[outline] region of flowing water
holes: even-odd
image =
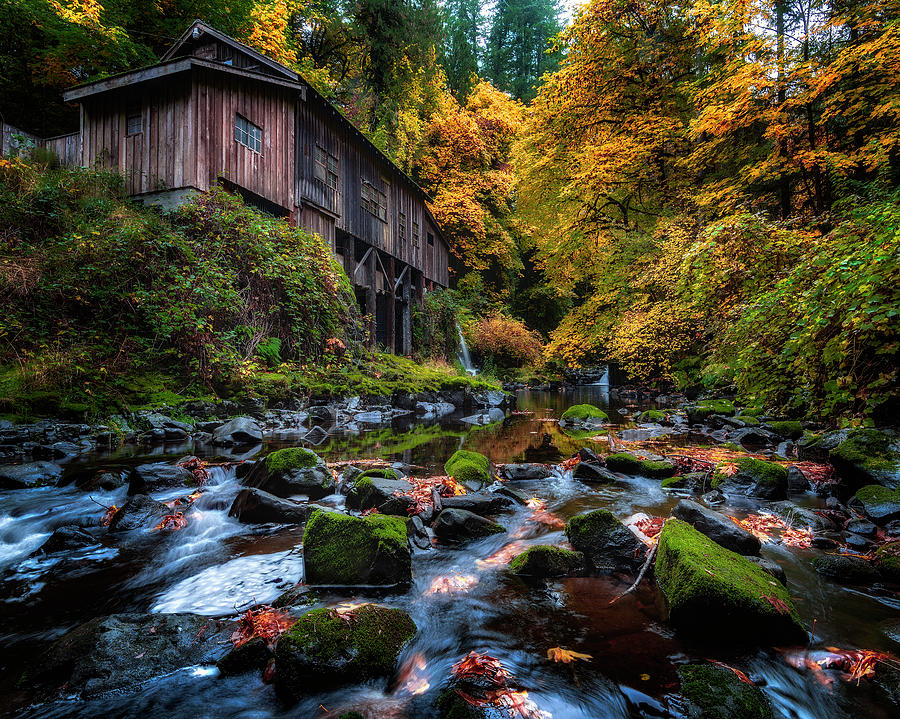
[[[369,717],[437,717],[434,702],[456,661],[473,649],[499,658],[540,709],[556,719],[678,716],[676,664],[688,660],[716,659],[742,669],[761,686],[783,718],[896,717],[882,695],[868,680],[857,686],[838,679],[826,686],[815,672],[792,668],[777,650],[752,650],[685,640],[668,629],[661,600],[651,581],[612,605],[631,581],[627,578],[580,578],[535,584],[507,575],[496,553],[565,541],[562,529],[537,521],[532,510],[523,507],[497,518],[509,531],[462,547],[414,552],[414,583],[406,593],[318,592],[319,603],[374,600],[407,610],[420,630],[399,661],[407,670],[388,682],[370,682],[308,696],[295,706],[284,706],[258,673],[226,678],[206,667],[193,667],[147,682],[131,692],[82,701],[60,701],[17,710],[21,717],[334,717],[354,709]],[[234,616],[251,604],[272,600],[303,577],[300,529],[244,526],[226,515],[239,486],[232,470],[216,469],[208,490],[195,504],[188,527],[147,542],[41,558],[28,558],[56,527],[104,513],[100,505],[123,504],[125,491],[87,493],[70,487],[4,491],[0,513],[0,600],[0,651],[6,679],[0,682],[0,706],[21,706],[26,698],[12,686],[23,664],[51,640],[91,617],[120,612],[189,612],[218,617]],[[552,420],[570,405],[588,401],[607,408],[625,436],[629,418],[637,410],[610,399],[608,386],[594,386],[558,393],[522,392],[517,407],[526,411],[495,425],[473,429],[451,418],[430,426],[410,425],[353,434],[337,434],[316,449],[328,460],[382,458],[414,465],[416,475],[442,474],[442,463],[460,446],[482,452],[498,463],[517,461],[559,463],[585,444],[585,439],[565,435]],[[813,551],[766,544],[762,553],[783,565],[800,613],[822,645],[896,652],[879,623],[898,616],[898,597],[886,591],[849,589],[820,579],[809,566]],[[660,489],[658,481],[637,477],[612,485],[584,485],[560,469],[549,479],[516,483],[519,488],[546,501],[548,511],[564,519],[593,508],[607,508],[622,519],[638,512],[664,517],[678,499]],[[106,467],[119,472],[148,457],[132,447],[112,454],[85,458],[68,472]],[[547,661],[547,649],[560,646],[593,656],[590,661],[564,665]],[[190,452],[209,456],[211,449],[187,444],[155,455],[150,461],[174,460]],[[261,451],[294,444],[290,433],[282,433]],[[746,499],[739,506],[722,508],[730,515],[754,509]],[[344,499],[337,495],[322,501],[341,507]],[[448,581],[457,591],[433,592]],[[803,500],[812,506],[823,501],[811,494]],[[679,437],[678,442],[703,441],[703,437]]]

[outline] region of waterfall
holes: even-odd
[[[467,373],[473,376],[477,375],[478,371],[472,363],[464,336],[461,329],[457,323],[457,329],[460,342],[460,349],[458,353],[458,358],[464,369]]]
[[[605,365],[603,369],[602,375],[598,381],[591,383],[597,385],[609,386],[609,365]]]

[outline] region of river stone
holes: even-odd
[[[865,584],[877,581],[879,574],[877,567],[872,563],[860,557],[831,554],[826,554],[813,559],[812,564],[816,572],[839,583],[858,584]]]
[[[56,529],[34,554],[50,554],[63,551],[72,551],[81,549],[91,546],[99,546],[98,540],[91,532],[84,528],[76,525],[65,525]]]
[[[574,548],[583,553],[590,567],[599,572],[632,571],[638,568],[644,561],[644,546],[630,530],[607,510],[599,509],[588,513],[574,517],[566,524],[565,531],[567,537]]]
[[[177,487],[181,488],[195,486],[197,481],[193,473],[184,467],[166,463],[141,464],[130,471],[128,479],[129,488],[127,494],[132,495],[146,494],[150,492]]]
[[[797,440],[798,459],[802,461],[812,461],[820,463],[829,462],[829,453],[848,437],[849,430],[834,430],[820,435],[808,434]]]
[[[302,494],[312,500],[320,499],[334,493],[336,486],[335,479],[324,461],[312,451],[304,448],[295,447],[281,449],[271,453],[262,461],[256,462],[243,482],[244,486],[257,488],[279,497],[286,498]]]
[[[225,656],[218,660],[217,667],[223,675],[232,675],[239,674],[253,670],[263,670],[271,658],[272,654],[265,639],[258,636],[232,649]]]
[[[857,429],[849,432],[844,440],[836,447],[829,452],[829,459],[844,480],[857,486],[872,484],[877,484],[893,489],[900,488],[900,442],[895,438],[877,429]]]
[[[481,538],[507,531],[503,527],[495,522],[463,509],[445,509],[439,514],[433,525],[433,530],[438,540],[445,543],[462,542]]]
[[[459,483],[463,485],[470,491],[477,491],[491,483],[491,463],[488,457],[480,453],[466,450],[457,450],[444,464],[445,473]]]
[[[798,467],[792,465],[787,468],[788,474],[788,493],[792,495],[797,494],[802,494],[808,492],[811,488],[811,484],[807,478]]]
[[[522,491],[502,484],[500,487],[496,489],[496,493],[510,498],[517,504],[524,506],[526,505],[531,497],[528,493]]]
[[[219,446],[229,446],[255,444],[262,441],[262,431],[257,421],[249,417],[237,417],[216,428],[212,433],[212,443]]]
[[[743,681],[729,668],[708,664],[687,664],[676,667],[681,684],[680,693],[689,701],[684,713],[688,719],[770,719],[774,717],[773,710],[764,693],[757,687]]]
[[[776,562],[767,558],[755,556],[748,556],[747,559],[748,559],[786,586],[787,584],[787,578],[784,569]]]
[[[663,479],[660,486],[664,489],[681,490],[687,491],[693,494],[700,494],[704,489],[707,477],[706,472],[696,472],[683,475],[671,477]]]
[[[810,529],[816,531],[828,531],[836,529],[835,525],[832,521],[810,509],[797,506],[789,501],[772,502],[768,509],[774,514],[785,520],[789,525],[795,528]]]
[[[354,517],[334,512],[318,510],[313,512],[307,523],[303,537],[305,580],[307,584],[330,585],[386,585],[407,584],[411,583],[411,560],[406,523],[402,518],[383,515],[373,515],[365,517]]]
[[[299,503],[289,499],[281,498],[257,488],[244,488],[237,495],[229,510],[229,516],[237,518],[241,523],[266,523],[301,524],[305,522],[316,506],[305,503]]]
[[[718,489],[727,494],[738,494],[768,499],[785,499],[787,495],[787,472],[786,468],[778,464],[748,457],[743,457],[733,462],[723,462],[718,464],[710,485],[713,489]],[[727,474],[724,470],[734,464],[736,471],[732,474]]]
[[[492,515],[510,508],[514,505],[513,500],[498,493],[473,493],[469,494],[442,498],[442,508],[447,509],[461,509],[481,515]]]
[[[878,525],[884,525],[894,520],[900,519],[900,489],[889,489],[880,485],[867,485],[856,492],[855,498],[860,502],[867,517]]]
[[[367,604],[356,609],[346,618],[327,608],[315,609],[303,615],[292,628],[280,637],[275,651],[276,691],[285,700],[294,701],[307,693],[319,693],[323,688],[343,684],[358,684],[371,679],[390,676],[395,670],[397,660],[403,648],[416,634],[416,625],[405,611],[371,604]]]
[[[109,532],[125,531],[144,528],[151,528],[170,512],[168,506],[146,495],[135,495],[127,500],[124,505],[115,512],[109,525]]]
[[[523,463],[521,464],[507,464],[502,467],[501,472],[502,476],[508,480],[514,481],[521,480],[535,480],[548,478],[552,476],[552,471],[546,466],[542,464],[532,463]]]
[[[671,624],[681,631],[706,637],[713,631],[721,641],[737,641],[749,643],[807,643],[808,637],[785,587],[762,569],[746,558],[720,546],[685,522],[677,519],[668,519],[659,536],[655,570],[656,578],[665,598]]]
[[[57,484],[62,476],[62,468],[53,462],[45,461],[38,461],[17,465],[9,465],[0,467],[0,489],[22,489]]]
[[[349,509],[364,511],[373,508],[377,509],[381,514],[395,515],[405,517],[409,516],[408,509],[414,507],[415,501],[409,494],[414,490],[414,485],[404,480],[386,478],[375,476],[368,472],[355,480],[352,488],[347,496],[346,504]]]
[[[67,692],[90,696],[114,690],[133,689],[139,682],[189,666],[216,662],[230,645],[228,641],[235,628],[235,623],[189,614],[119,614],[93,619],[69,632],[50,646],[26,672],[22,682],[57,687],[65,685]]]
[[[714,511],[688,499],[682,499],[671,512],[673,516],[686,522],[721,546],[742,555],[759,555],[761,544],[758,538],[735,523],[723,517]]]
[[[598,464],[590,463],[582,461],[577,464],[573,473],[573,478],[583,482],[596,483],[615,483],[619,479],[614,473]]]
[[[509,565],[509,571],[514,574],[538,578],[547,578],[567,576],[583,569],[585,562],[584,554],[549,545],[537,545],[531,547],[514,558]]]

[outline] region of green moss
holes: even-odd
[[[763,409],[759,407],[745,407],[740,411],[739,415],[738,415],[740,419],[745,419],[747,416],[756,418],[763,413]]]
[[[733,402],[732,401],[721,399],[702,400],[697,406],[699,409],[708,410],[712,413],[730,416],[734,415],[735,409]]]
[[[857,491],[855,496],[865,505],[872,504],[881,504],[891,502],[900,501],[900,488],[892,490],[886,487],[879,485],[868,485],[861,488]]]
[[[556,577],[568,574],[583,565],[584,558],[581,553],[549,545],[536,545],[515,557],[509,564],[509,571],[515,574],[543,577]]]
[[[591,404],[581,404],[570,406],[561,416],[561,420],[576,420],[597,419],[605,421],[608,420],[608,415],[602,410]]]
[[[647,410],[641,413],[639,417],[639,421],[644,422],[660,422],[665,420],[667,416],[665,412],[659,410],[651,409],[652,410]]]
[[[784,586],[748,559],[720,546],[685,522],[675,519],[668,519],[659,537],[655,570],[658,583],[664,594],[672,623],[678,627],[706,633],[712,625],[724,635],[750,642],[765,641],[807,641],[807,636],[788,592]]]
[[[267,471],[272,474],[283,474],[293,469],[310,468],[316,466],[320,461],[319,457],[313,452],[304,448],[295,447],[281,449],[271,453],[265,459],[266,467]]]
[[[798,421],[778,421],[774,422],[770,422],[769,426],[772,430],[774,432],[780,436],[795,440],[799,438],[803,435],[803,429],[801,423]]]
[[[746,416],[742,415],[738,418],[747,426],[757,426],[761,423],[756,417],[750,416]]]
[[[730,442],[726,442],[721,445],[722,449],[727,449],[731,451],[746,453],[745,448],[738,444]]]
[[[873,429],[860,429],[849,432],[848,437],[829,453],[830,460],[841,472],[863,477],[868,480],[878,481],[882,474],[900,474],[900,455],[891,448],[891,439],[883,432]]]
[[[876,552],[876,560],[883,576],[890,581],[900,583],[900,539],[883,544]]]
[[[334,512],[315,510],[307,523],[303,538],[306,581],[311,584],[342,585],[367,584],[391,584],[410,580],[410,570],[407,529],[404,518],[378,514],[365,517],[354,517]]]
[[[675,473],[675,467],[673,463],[667,460],[643,460],[640,464],[640,475],[652,478],[664,478],[669,477]]]
[[[391,468],[373,468],[375,469],[370,469],[363,472],[356,481],[357,485],[362,480],[368,478],[375,478],[395,480],[398,479],[396,471]]]
[[[788,474],[786,468],[779,464],[749,457],[743,457],[734,462],[737,466],[737,472],[733,475],[727,475],[722,472],[722,468],[733,463],[729,462],[720,462],[716,467],[710,486],[714,489],[719,488],[732,478],[747,478],[759,484],[771,486],[786,486]]]
[[[677,670],[681,684],[681,692],[699,711],[702,719],[772,719],[773,712],[769,702],[759,688],[741,681],[730,669],[709,664],[695,664],[691,665],[680,665]],[[688,716],[695,716],[689,712]]]
[[[627,452],[623,452],[607,456],[605,461],[607,466],[611,471],[620,472],[626,474],[635,475],[640,473],[642,460]]]
[[[464,462],[473,464],[479,467],[485,471],[489,471],[491,464],[489,458],[480,453],[466,450],[458,450],[446,461],[444,467],[447,474],[452,476],[453,467],[460,463]]]
[[[487,713],[483,707],[476,707],[464,700],[454,688],[450,688],[441,693],[437,701],[437,707],[439,711],[439,715],[441,719],[486,719]]]
[[[663,479],[660,486],[665,489],[671,489],[682,488],[686,480],[683,476],[674,476]]]
[[[358,712],[352,711],[351,712],[347,712],[341,715],[338,719],[365,719],[365,717]]]
[[[401,610],[368,604],[355,610],[349,622],[328,608],[315,609],[303,615],[290,630],[280,637],[276,651],[276,663],[279,683],[295,686],[314,680],[325,679],[332,683],[340,678],[328,675],[338,669],[344,680],[354,682],[371,677],[384,676],[392,673],[401,649],[415,635],[417,628],[410,616]]]
[[[447,475],[451,476],[459,483],[471,486],[483,486],[490,483],[491,477],[491,464],[489,459],[483,454],[466,450],[458,450],[445,462],[444,469]]]

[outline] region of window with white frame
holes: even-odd
[[[239,114],[235,115],[235,140],[241,144],[256,152],[261,153],[262,139],[262,129],[252,123],[246,118]]]
[[[361,202],[362,208],[385,223],[387,220],[387,198],[385,193],[379,190],[367,181],[363,181],[361,187]]]
[[[336,192],[338,188],[338,161],[337,157],[329,153],[323,147],[315,146],[315,166],[314,171],[316,179],[320,180],[325,186]]]

